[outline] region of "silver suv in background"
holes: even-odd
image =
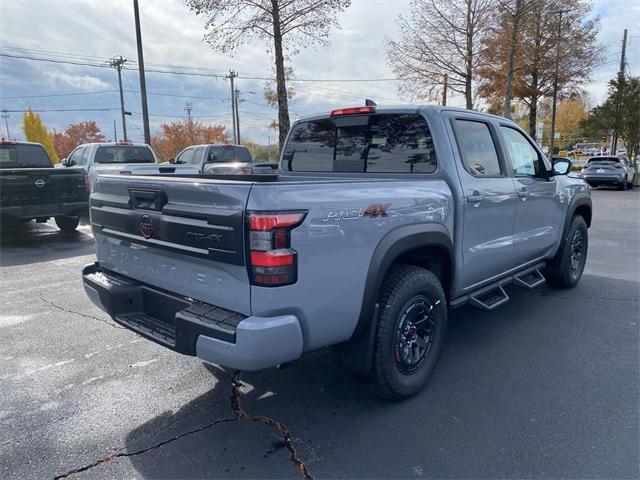
[[[602,186],[617,186],[621,189],[633,188],[634,180],[636,172],[627,160],[616,156],[603,156],[599,157],[593,157],[589,159],[586,165],[581,169],[581,177],[593,187]]]

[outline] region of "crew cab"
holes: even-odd
[[[509,300],[507,284],[531,289],[547,281],[561,287],[574,287],[580,279],[586,261],[591,210],[590,188],[582,179],[567,176],[572,162],[564,160],[552,165],[529,136],[510,120],[467,110],[434,106],[343,108],[295,122],[281,153],[278,175],[238,176],[100,176],[90,198],[92,225],[97,245],[97,262],[83,268],[84,288],[90,299],[120,324],[172,350],[237,370],[258,370],[295,360],[305,353],[329,346],[345,368],[370,379],[376,391],[387,398],[402,398],[421,390],[434,369],[444,343],[449,310],[466,304],[491,311]]]
[[[275,173],[278,163],[255,162],[248,148],[243,145],[219,144],[191,145],[184,149],[174,158],[170,160],[168,164],[160,164],[156,167],[136,166],[129,169],[133,174],[173,173],[186,174],[204,174],[208,175],[215,174],[229,175],[236,174],[266,174]]]
[[[71,169],[64,171],[55,169],[47,152],[41,144],[28,142],[4,141],[0,142],[0,220],[4,223],[17,223],[35,220],[41,224],[53,216],[57,225],[62,231],[72,231],[77,228],[80,216],[88,211],[88,202],[89,188],[86,174],[81,169]]]
[[[129,168],[135,165],[150,168],[146,172],[141,169],[141,173],[155,173],[155,166],[157,162],[154,152],[148,144],[122,141],[119,142],[89,143],[80,145],[73,150],[70,155],[61,162],[61,167],[78,167],[83,169],[88,175],[90,186],[94,185],[98,175],[105,173],[117,174],[122,173],[131,173]]]

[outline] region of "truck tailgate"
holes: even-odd
[[[248,182],[231,182],[182,178],[106,175],[99,178],[90,197],[90,210],[93,229],[97,244],[98,261],[103,268],[130,277],[143,283],[240,313],[250,315],[250,284],[245,264],[244,243],[244,211],[252,184]]]
[[[24,206],[47,205],[64,202],[81,202],[87,200],[87,192],[85,188],[84,172],[78,169],[33,168],[26,168],[22,169],[0,169],[0,189],[2,197],[2,206],[20,205]]]

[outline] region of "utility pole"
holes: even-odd
[[[230,69],[229,74],[226,78],[230,78],[231,92],[231,100],[232,114],[233,136],[233,140],[234,144],[238,144],[237,126],[236,117],[236,104],[235,95],[234,78],[238,76],[236,72]]]
[[[187,126],[190,142],[192,143],[194,142],[193,133],[193,127],[191,114],[192,110],[192,104],[190,103],[185,103],[185,107],[184,109],[187,114]]]
[[[8,110],[4,109],[0,111],[2,112],[2,118],[4,118],[5,122],[6,132],[6,136],[7,134],[6,140],[10,140],[10,135],[8,123],[8,118],[11,116],[8,114]]]
[[[117,142],[117,132],[116,121],[114,118],[113,122],[114,132],[114,142]]]
[[[556,53],[555,66],[553,90],[552,116],[551,129],[551,134],[549,154],[552,159],[554,155],[555,125],[556,125],[556,111],[557,107],[558,85],[559,67],[561,38],[561,32],[562,16],[565,11],[558,11],[559,16],[558,23]]]
[[[442,100],[442,105],[445,106],[447,105],[447,100],[448,80],[448,74],[445,74],[444,77],[443,93]]]
[[[240,92],[236,87],[234,96],[235,108],[236,130],[237,141],[236,144],[240,144],[240,128],[239,111],[238,106],[239,100],[239,96]]]
[[[123,134],[123,140],[127,142],[127,135],[125,115],[123,91],[121,73],[124,64],[127,60],[120,56],[111,59],[109,65],[117,70],[118,74],[119,87],[120,97],[121,111]]]
[[[626,48],[628,31],[629,30],[625,29],[623,35],[622,49],[621,54],[620,67],[618,75],[618,83],[624,78],[626,62]],[[614,130],[611,140],[610,155],[615,155],[617,150],[617,142],[618,140],[617,131]]]
[[[145,77],[143,53],[141,33],[139,10],[138,4],[138,0],[133,0],[136,33],[139,73],[142,108],[142,116],[144,132],[144,140],[146,144],[151,144],[150,134],[149,119],[147,102],[146,83]]]

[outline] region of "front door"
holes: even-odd
[[[533,143],[519,129],[506,125],[501,125],[500,130],[507,157],[514,176],[517,195],[516,218],[514,230],[514,243],[513,254],[515,264],[519,266],[544,257],[554,248],[563,228],[563,211],[561,202],[562,198],[557,191],[557,183],[555,179],[547,174],[551,168],[546,162],[542,154],[534,147]]]
[[[459,163],[463,168],[458,168],[464,196],[463,216],[462,253],[464,262],[463,279],[463,289],[467,290],[512,268],[512,240],[515,215],[516,195],[513,178],[507,175],[506,166],[497,147],[497,132],[495,126],[481,117],[472,115],[457,115],[452,121],[459,154]]]

